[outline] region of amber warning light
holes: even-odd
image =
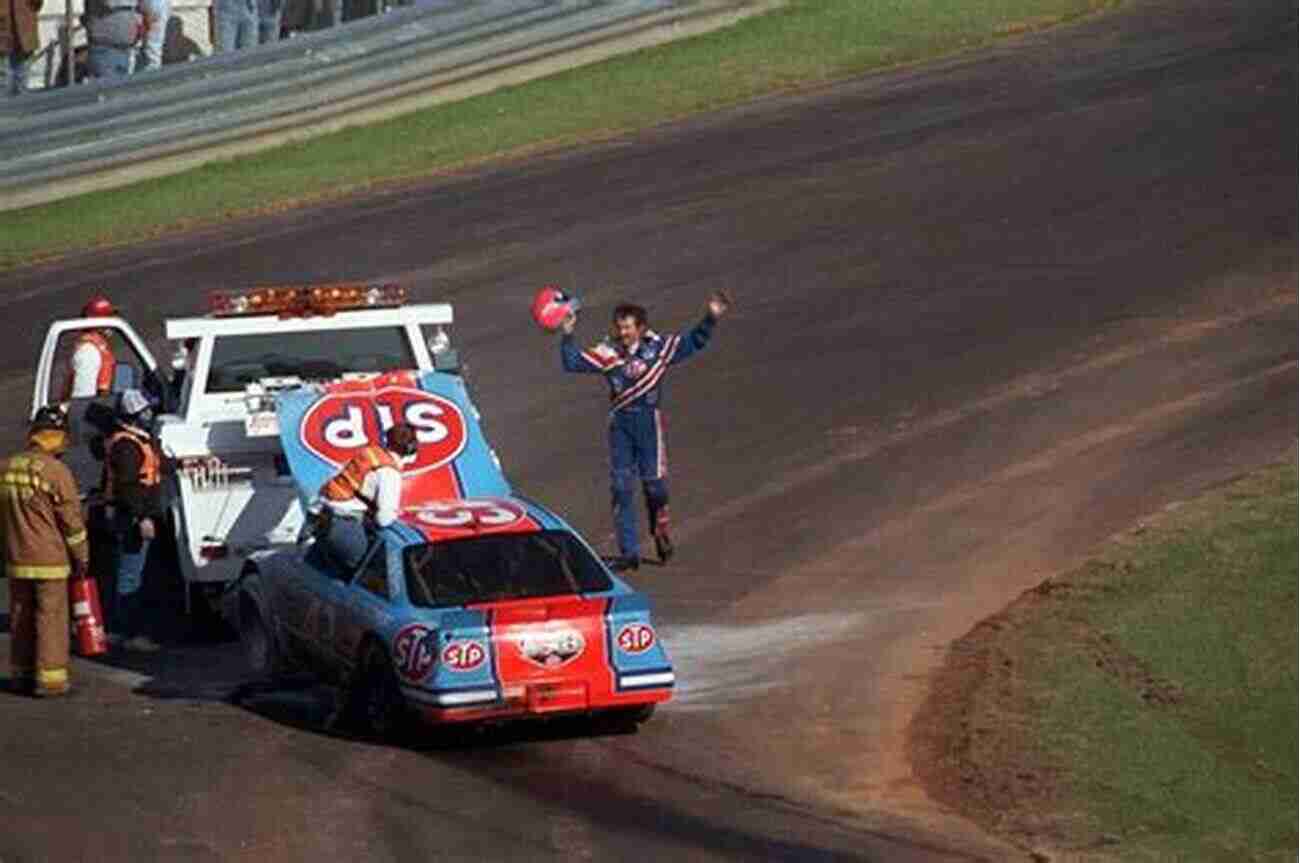
[[[326,315],[339,311],[402,306],[406,301],[406,289],[395,283],[374,284],[364,283],[338,283],[300,286],[278,286],[211,292],[209,300],[211,313],[215,316],[277,315],[283,317]]]

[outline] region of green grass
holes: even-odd
[[[1023,703],[1037,705],[1024,719],[1028,744],[1060,770],[1055,818],[1062,845],[1097,859],[1229,861],[1297,859],[1297,473],[1294,461],[1230,487],[1171,514],[1132,544],[1070,575],[1020,635],[1019,663]]]
[[[605,138],[656,123],[744,101],[762,94],[836,80],[873,68],[918,61],[982,45],[1007,35],[1053,25],[1119,2],[1115,0],[792,0],[788,6],[722,31],[644,51],[453,104],[431,108],[368,127],[352,129],[120,189],[84,195],[71,205],[66,201],[5,213],[0,239],[0,270],[101,244],[121,243],[259,212],[306,204],[454,169],[497,156],[514,156]]]

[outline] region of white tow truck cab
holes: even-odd
[[[84,445],[92,435],[85,418],[90,403],[111,405],[117,393],[129,387],[139,387],[161,405],[154,432],[168,465],[165,494],[175,539],[179,573],[187,588],[186,611],[208,613],[217,610],[220,592],[240,575],[247,557],[256,552],[296,542],[305,516],[281,448],[273,398],[277,390],[317,382],[365,378],[396,370],[458,371],[459,364],[445,329],[454,321],[448,304],[407,304],[404,288],[394,284],[346,283],[258,288],[214,293],[207,316],[166,320],[165,337],[177,348],[172,373],[165,376],[138,334],[121,318],[91,318],[57,321],[48,330],[37,369],[32,411],[59,400],[69,403],[73,444],[67,460],[84,492],[99,485],[102,468]],[[91,328],[109,336],[117,362],[112,394],[91,399],[66,399],[67,356],[77,335]]]

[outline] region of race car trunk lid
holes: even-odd
[[[604,622],[607,601],[573,596],[502,603],[487,608],[503,699],[508,705],[536,714],[589,709],[594,695],[599,696],[609,690],[611,677]]]

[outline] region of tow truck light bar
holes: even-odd
[[[338,311],[402,306],[406,301],[406,288],[394,283],[336,283],[331,284],[292,286],[278,286],[226,291],[215,291],[210,294],[210,311],[215,316],[222,317],[276,314],[282,317],[295,317],[315,315],[329,315]]]

